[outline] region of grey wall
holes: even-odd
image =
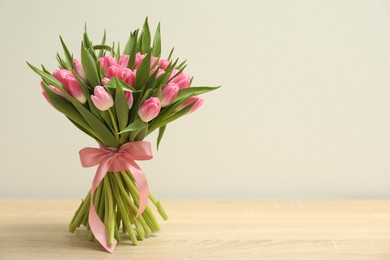
[[[186,118],[169,125],[160,149],[153,160],[141,164],[148,177],[152,192],[160,198],[214,198],[219,199],[292,198],[390,198],[390,3],[386,1],[222,1],[211,0],[191,1],[97,1],[26,1],[0,0],[1,63],[0,68],[2,89],[0,106],[1,164],[0,198],[81,198],[88,191],[95,169],[82,169],[78,157],[79,148],[97,145],[48,105],[42,97],[38,78],[25,64],[26,59],[37,66],[42,63],[52,70],[56,68],[55,53],[62,50],[57,35],[62,35],[75,56],[79,56],[79,49],[84,23],[88,23],[90,37],[96,42],[100,41],[103,30],[107,29],[109,41],[120,40],[124,44],[130,31],[142,26],[144,18],[148,16],[153,30],[161,20],[164,56],[174,46],[176,56],[189,59],[187,72],[195,76],[195,85],[224,85],[219,91],[205,95],[205,106]],[[149,140],[155,145],[155,135]]]

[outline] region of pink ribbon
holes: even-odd
[[[135,160],[147,160],[152,159],[152,154],[151,143],[144,141],[140,141],[136,142],[130,142],[123,145],[119,148],[106,147],[94,148],[87,147],[79,151],[81,163],[83,167],[91,167],[97,165],[99,165],[91,187],[91,195],[89,215],[89,225],[95,237],[108,252],[113,253],[117,243],[115,239],[111,246],[109,243],[109,234],[104,224],[100,219],[95,209],[93,202],[93,196],[98,186],[108,172],[118,172],[128,170],[130,171],[137,185],[139,194],[139,208],[135,218],[139,217],[145,209],[147,205],[149,193],[148,184],[145,176],[141,168],[136,164]]]

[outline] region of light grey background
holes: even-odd
[[[56,68],[55,53],[62,50],[57,35],[61,34],[74,54],[78,57],[84,22],[87,22],[91,39],[98,43],[105,28],[110,40],[120,40],[124,44],[130,31],[142,26],[144,17],[148,15],[153,31],[158,22],[162,22],[163,54],[167,56],[171,47],[175,46],[175,57],[187,58],[189,65],[187,72],[195,76],[195,85],[224,85],[221,90],[205,95],[205,105],[195,113],[168,126],[165,138],[153,160],[140,163],[148,177],[151,189],[155,196],[165,199],[209,198],[218,199],[307,198],[390,198],[390,1],[220,1],[212,0],[190,1],[74,1],[28,1],[0,0],[1,94],[0,111],[1,133],[1,167],[0,198],[81,198],[88,192],[95,169],[82,169],[77,155],[80,148],[97,145],[72,125],[60,114],[50,107],[42,97],[38,77],[25,64],[26,59],[37,66],[42,63],[52,70]],[[155,145],[155,135],[149,140]]]

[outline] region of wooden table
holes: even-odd
[[[137,246],[132,246],[128,240],[119,245],[113,255],[106,253],[98,243],[88,241],[86,229],[77,230],[74,234],[68,233],[67,226],[77,205],[78,201],[34,201],[0,200],[0,259],[136,259],[286,259],[290,260],[319,259],[381,259],[390,260],[390,200],[320,201],[162,201],[170,218],[167,222],[161,224],[162,231],[143,241]]]

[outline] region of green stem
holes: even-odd
[[[90,198],[90,192],[89,192],[82,203],[83,204],[81,208],[78,212],[76,216],[75,215],[74,220],[69,226],[69,231],[73,233],[77,227],[79,227],[81,224],[85,214],[87,214],[87,208],[89,204]]]
[[[110,116],[115,132],[115,136],[119,142],[119,133],[118,135],[119,131],[118,128],[117,123],[113,115],[111,110],[109,109],[107,110]]]
[[[106,175],[106,176],[104,179],[105,187],[107,187],[106,190],[106,195],[108,203],[107,202],[108,211],[106,215],[107,218],[106,223],[107,221],[107,226],[109,233],[109,244],[112,244],[114,241],[114,227],[115,223],[114,212],[114,204],[112,196],[112,192],[110,183],[109,178],[110,177]],[[109,172],[108,175],[113,174]]]
[[[138,242],[131,225],[131,222],[124,206],[123,202],[119,193],[118,187],[114,177],[110,175],[110,184],[112,185],[111,187],[113,191],[115,199],[117,203],[123,219],[122,218],[124,226],[126,226],[126,230],[128,233],[132,242],[134,245],[138,244]]]

